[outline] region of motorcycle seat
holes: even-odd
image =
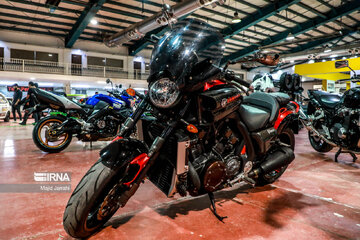
[[[260,92],[256,92],[248,96],[244,97],[243,102],[245,104],[255,106],[266,111],[270,114],[269,118],[269,122],[272,124],[276,119],[279,111],[279,104],[275,97],[267,93]]]
[[[279,92],[272,92],[274,93],[269,93],[271,96],[275,98],[281,107],[285,106],[289,103],[291,99],[289,95],[285,93]]]
[[[92,109],[95,107],[93,105],[85,104],[77,104],[81,107],[87,109]]]
[[[340,102],[341,96],[337,94],[334,94],[321,91],[313,91],[312,93],[321,105],[325,107],[325,108],[329,108],[332,109]]]
[[[254,106],[246,104],[241,104],[243,105],[240,105],[239,111],[241,118],[246,126],[248,127],[249,131],[254,131],[258,129],[260,129],[266,126],[268,122],[270,116],[269,112],[259,108],[259,107]]]

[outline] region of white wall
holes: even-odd
[[[128,51],[127,47],[118,47],[110,48],[102,43],[78,39],[71,49],[64,47],[64,40],[60,38],[35,34],[25,33],[20,33],[12,31],[8,31],[0,30],[0,47],[4,47],[4,57],[7,61],[10,57],[10,49],[13,48],[35,51],[39,51],[57,53],[59,58],[58,62],[71,63],[71,54],[75,54],[82,55],[82,63],[85,68],[87,65],[87,56],[102,57],[107,58],[120,59],[124,61],[124,69],[133,69],[133,62],[134,57],[128,55]],[[151,50],[144,50],[135,56],[140,58],[138,59],[142,59],[142,70],[145,70],[145,62],[149,62],[151,54]]]

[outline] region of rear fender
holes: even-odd
[[[116,170],[125,166],[130,163],[140,165],[140,169],[141,170],[146,163],[144,159],[146,155],[147,157],[148,148],[145,143],[139,140],[130,138],[123,138],[114,141],[100,151],[101,158],[99,159],[103,164],[112,169]],[[139,171],[138,171],[135,177],[138,175]],[[140,157],[141,154],[146,154]]]
[[[279,133],[289,125],[296,134],[298,131],[298,114],[300,107],[296,102],[291,101],[288,106],[280,109],[279,112],[278,117],[275,123],[274,127]]]

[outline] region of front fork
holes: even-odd
[[[182,119],[190,105],[190,100],[185,105],[185,106],[180,112],[177,120],[171,121],[161,134],[161,135],[156,138],[150,147],[148,153],[142,154],[132,160],[129,164],[135,164],[139,166],[138,171],[134,175],[131,181],[123,184],[129,188],[126,194],[124,194],[120,201],[121,206],[124,206],[129,198],[135,193],[141,182],[146,176],[147,171],[148,171],[152,164],[158,156],[163,145],[164,145],[165,141],[172,132],[177,125],[180,119]],[[147,95],[136,110],[133,115],[127,118],[120,130],[118,136],[115,140],[120,139],[124,137],[129,137],[135,125],[149,105],[149,99]]]

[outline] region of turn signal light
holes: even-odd
[[[186,125],[188,126],[186,127],[188,131],[188,132],[193,133],[198,133],[198,129],[196,128],[197,127],[192,124],[188,124],[190,125]]]
[[[133,96],[135,96],[135,90],[131,88],[128,88],[126,91],[128,95]]]

